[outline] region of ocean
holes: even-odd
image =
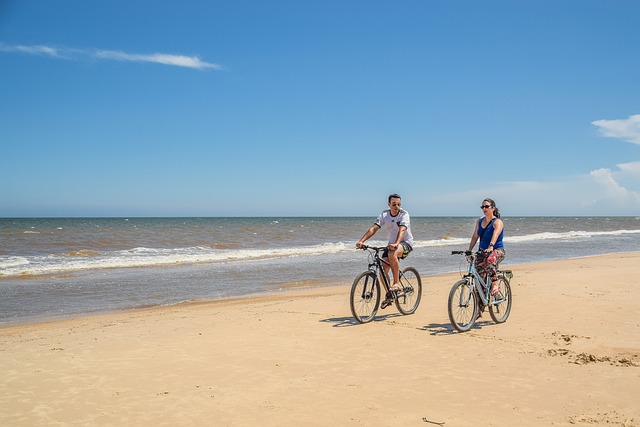
[[[356,275],[367,268],[367,257],[363,251],[355,249],[355,244],[376,219],[371,217],[190,218],[0,218],[0,325],[103,312],[269,293],[295,288],[351,284]],[[504,217],[506,256],[503,267],[515,264],[623,252],[640,251],[640,217]],[[429,289],[429,276],[458,271],[462,268],[461,257],[451,257],[451,250],[466,250],[477,218],[465,217],[411,217],[411,226],[415,241],[414,251],[400,265],[416,267],[425,280],[425,292]],[[387,235],[382,229],[367,243],[383,246]]]

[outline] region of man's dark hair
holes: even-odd
[[[389,195],[388,199],[388,203],[390,203],[392,198],[397,198],[401,199],[401,196],[398,194],[394,193],[394,194]]]

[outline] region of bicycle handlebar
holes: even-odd
[[[362,245],[359,249],[365,250],[370,249],[376,251],[381,251],[387,249],[387,247],[379,247],[366,245]]]
[[[359,249],[364,250],[371,249],[369,250],[380,251],[387,249],[387,247],[379,247],[366,245],[362,245]],[[466,251],[452,251],[451,254],[454,255],[462,255],[469,256],[473,255],[473,252],[469,250],[464,250]],[[482,251],[477,251],[476,254],[484,252]]]
[[[467,250],[465,251],[452,251],[451,254],[453,255],[460,254],[464,254],[466,256],[470,256],[472,255],[472,251]]]

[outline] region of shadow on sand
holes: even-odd
[[[333,323],[332,327],[345,327],[352,326],[365,325],[368,323],[359,323],[355,318],[351,317],[343,317],[323,319],[319,322],[329,323]],[[380,322],[389,319],[401,316],[403,316],[399,313],[388,313],[390,314],[377,315],[370,323]]]

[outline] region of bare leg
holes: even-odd
[[[390,290],[396,290],[400,289],[399,280],[399,258],[404,254],[404,248],[400,244],[394,252],[390,251],[388,255],[389,264],[393,274],[393,282]]]
[[[385,283],[389,284],[389,280],[388,271],[389,270],[388,266],[387,266],[383,264],[383,271],[380,271],[380,275],[379,279],[381,283],[381,285]],[[385,278],[383,278],[383,274],[385,277]],[[384,279],[386,278],[386,281]]]
[[[389,306],[393,302],[394,298],[393,294],[391,293],[389,288],[389,291],[386,295],[384,300],[382,302],[380,308],[384,309]],[[380,271],[380,276],[381,276],[380,280],[384,280],[382,278],[383,274],[387,280],[385,283],[389,283],[389,279],[388,272],[390,268],[387,264],[383,264],[383,271]]]

